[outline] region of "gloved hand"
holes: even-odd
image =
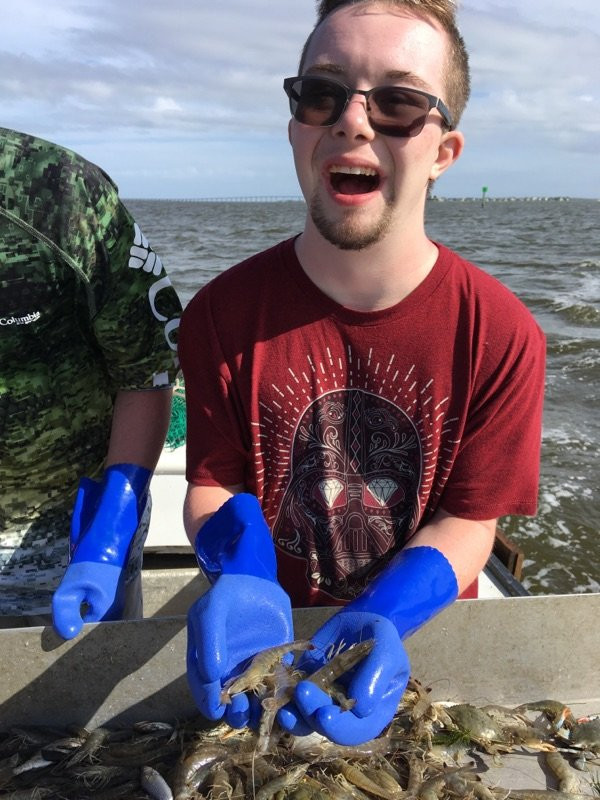
[[[199,565],[213,586],[193,604],[188,613],[187,677],[194,699],[202,714],[213,721],[224,717],[230,726],[238,728],[257,724],[261,709],[256,698],[245,694],[234,695],[230,704],[223,704],[220,700],[224,682],[244,669],[249,659],[261,650],[293,640],[293,625],[290,599],[276,580],[277,567],[273,540],[256,497],[246,493],[233,496],[202,526],[195,539],[195,550]]]
[[[311,639],[315,649],[303,653],[296,667],[310,675],[327,661],[327,655],[351,644],[374,638],[374,647],[364,660],[339,681],[345,685],[348,697],[357,701],[350,710],[343,711],[330,696],[308,680],[301,681],[296,688],[293,701],[278,712],[278,720],[284,729],[297,735],[305,735],[314,731],[341,745],[357,745],[376,737],[393,718],[410,676],[410,664],[402,642],[458,596],[458,586],[452,567],[440,551],[434,548],[421,546],[402,550],[363,593],[328,620]]]
[[[71,639],[79,633],[84,622],[120,619],[125,601],[125,570],[131,544],[145,507],[151,471],[143,467],[131,464],[116,464],[106,468],[101,483],[84,477],[80,482],[71,522],[71,559],[63,577],[52,598],[53,624],[56,632],[65,639]],[[81,606],[85,603],[87,607],[83,615]]]

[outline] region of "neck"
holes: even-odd
[[[437,260],[438,250],[422,231],[416,236],[388,237],[362,250],[342,250],[325,240],[308,219],[303,233],[296,239],[296,254],[305,273],[322,292],[342,306],[358,311],[376,311],[391,307],[407,297],[427,276]]]

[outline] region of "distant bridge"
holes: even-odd
[[[219,197],[178,198],[128,198],[132,200],[148,200],[164,202],[196,202],[217,203],[221,202],[225,203],[247,203],[270,202],[304,202],[303,197],[299,196],[258,196],[241,196]]]
[[[303,201],[302,196],[239,196],[237,197],[220,197],[198,198],[194,201],[199,202],[244,202],[248,203],[261,202],[295,202]]]

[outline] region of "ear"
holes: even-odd
[[[292,144],[291,131],[292,120],[290,118],[290,120],[288,123],[288,140],[290,144]]]
[[[441,176],[459,157],[464,147],[464,135],[459,131],[448,131],[442,135],[436,159],[432,166],[430,173],[430,180],[435,180]]]

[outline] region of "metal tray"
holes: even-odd
[[[146,612],[156,615],[143,620],[85,625],[81,635],[70,642],[61,641],[50,627],[0,630],[0,732],[14,726],[41,724],[60,726],[128,725],[141,720],[178,721],[196,714],[185,673],[186,641],[186,616],[181,613],[163,616],[176,609],[187,609],[204,586],[195,569],[161,571],[145,577]],[[600,594],[458,601],[406,641],[413,676],[431,688],[432,699],[451,702],[494,703],[510,706],[551,697],[570,705],[576,716],[600,712]],[[484,770],[487,785],[527,789],[555,788],[555,779],[549,774],[542,755],[527,750],[506,755],[499,766],[486,756],[478,757],[478,771]],[[336,608],[298,609],[294,614],[296,637],[309,636]],[[591,795],[588,782],[584,791]]]
[[[129,723],[143,719],[180,719],[193,713],[194,707],[185,676],[186,640],[186,615],[164,616],[181,603],[187,608],[199,590],[186,569],[178,580],[172,574],[164,579],[169,585],[152,613],[161,614],[144,620],[88,624],[76,639],[64,643],[50,627],[0,630],[0,730],[14,724],[75,724],[92,726],[113,722]],[[432,689],[432,698],[454,702],[515,704],[550,697],[596,713],[600,712],[600,594],[461,601],[449,607],[406,641],[413,675]],[[313,608],[294,611],[296,638],[310,635],[335,609]],[[161,594],[157,587],[155,599]]]

